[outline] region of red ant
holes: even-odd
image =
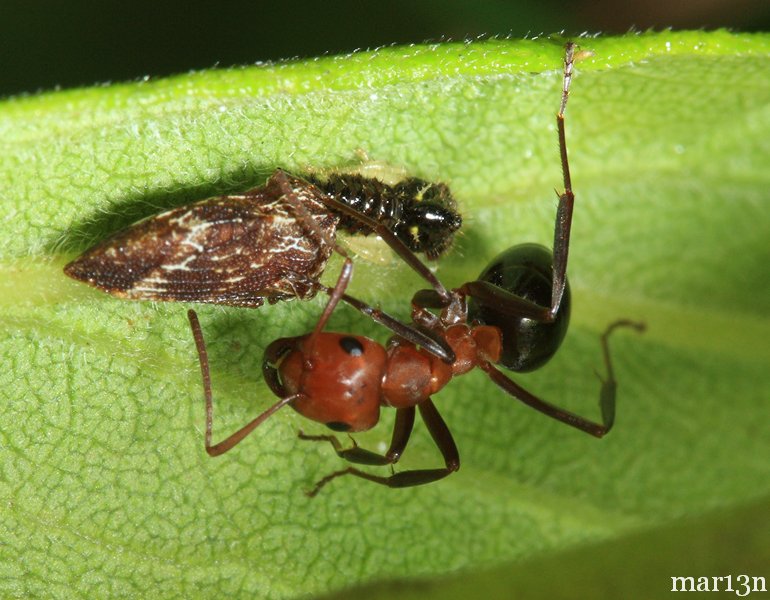
[[[448,292],[435,277],[427,278],[433,289],[417,291],[412,301],[412,326],[403,325],[344,293],[343,275],[333,290],[317,284],[332,297],[313,332],[304,336],[278,339],[267,347],[262,368],[265,380],[280,400],[240,430],[217,444],[211,445],[213,414],[211,386],[206,350],[197,316],[192,310],[188,313],[200,359],[206,402],[205,447],[211,457],[230,450],[280,408],[289,405],[305,417],[325,424],[335,431],[356,432],[370,429],[377,423],[381,405],[395,407],[397,414],[390,447],[383,456],[356,446],[344,449],[335,436],[298,434],[302,440],[329,441],[338,455],[349,462],[371,465],[394,465],[408,444],[417,408],[444,459],[444,468],[404,471],[381,477],[351,466],[321,478],[309,495],[313,496],[330,480],[348,474],[390,487],[409,487],[439,480],[460,468],[459,454],[449,429],[430,398],[455,377],[480,367],[505,392],[548,416],[600,438],[614,426],[616,387],[608,346],[608,336],[617,327],[632,327],[641,332],[645,325],[627,320],[613,322],[600,338],[608,378],[602,381],[600,396],[602,423],[594,422],[540,400],[496,369],[495,363],[517,372],[538,369],[554,355],[567,331],[570,300],[566,269],[574,201],[567,157],[564,116],[573,69],[574,43],[566,44],[562,97],[557,123],[565,191],[558,198],[553,254],[542,246],[530,244],[514,246],[495,258],[477,279]],[[386,348],[363,336],[321,332],[333,309],[341,299],[397,332]],[[423,274],[418,257],[409,251],[399,253],[414,269]],[[440,315],[433,314],[428,308],[441,308]],[[425,344],[426,337],[436,343]]]

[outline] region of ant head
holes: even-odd
[[[354,432],[368,430],[376,424],[379,418],[380,398],[380,384],[387,360],[385,349],[375,342],[364,337],[322,332],[300,337],[279,339],[269,346],[264,355],[276,358],[277,366],[266,363],[263,367],[267,383],[278,397],[301,394],[290,406],[307,418],[324,424],[336,431]]]
[[[546,363],[557,351],[566,333],[569,321],[570,305],[570,285],[566,284],[559,310],[553,323],[545,323],[529,318],[517,316],[503,305],[484,304],[470,296],[468,303],[468,322],[496,327],[502,332],[503,349],[499,364],[513,371],[524,372],[536,369]],[[522,244],[510,248],[494,258],[477,280],[486,281],[519,297],[544,307],[551,306],[553,254],[545,247],[535,244]]]

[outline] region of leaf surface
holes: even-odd
[[[124,303],[67,279],[60,270],[69,259],[121,227],[171,206],[259,184],[278,165],[293,172],[356,166],[360,149],[373,160],[451,185],[465,218],[464,233],[437,273],[450,287],[474,277],[494,255],[517,242],[550,244],[560,169],[554,117],[561,83],[562,40],[505,40],[395,48],[318,60],[196,73],[165,79],[15,98],[0,104],[0,341],[0,502],[0,588],[4,595],[75,597],[109,595],[295,597],[381,580],[437,576],[459,570],[486,573],[488,568],[561,553],[587,543],[619,541],[639,529],[663,527],[681,518],[770,498],[770,318],[770,220],[768,213],[770,138],[770,36],[714,32],[650,33],[582,40],[581,48],[594,54],[578,63],[566,121],[576,203],[569,269],[574,299],[571,330],[560,354],[541,371],[516,378],[528,390],[569,409],[598,419],[599,333],[616,317],[643,319],[649,327],[643,337],[620,331],[611,342],[620,389],[617,428],[601,442],[549,420],[504,396],[479,371],[456,380],[435,399],[460,448],[464,467],[447,480],[418,489],[391,491],[357,480],[337,480],[312,501],[301,493],[341,464],[330,448],[297,441],[296,430],[322,431],[288,410],[274,417],[232,452],[213,460],[203,452],[203,402],[196,355],[182,304]],[[249,310],[199,307],[214,377],[216,440],[237,428],[274,401],[260,374],[261,352],[273,338],[309,332],[320,312],[321,299]],[[357,261],[352,293],[406,319],[410,295],[423,284],[397,260],[385,266]],[[421,425],[398,468],[439,466],[441,459]],[[332,329],[388,338],[376,325],[344,307],[333,318]],[[358,440],[371,449],[387,445],[393,415],[384,413],[381,425]],[[326,271],[332,282],[339,264]]]

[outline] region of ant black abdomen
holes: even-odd
[[[375,178],[360,175],[332,173],[322,178],[310,175],[307,179],[321,190],[350,207],[391,229],[402,242],[413,252],[423,253],[431,260],[437,259],[451,247],[455,233],[462,226],[462,218],[457,211],[456,203],[448,186],[442,183],[430,182],[417,178],[406,178],[391,186]],[[341,215],[339,227],[350,233],[367,235],[373,232],[360,221],[346,215]]]
[[[550,360],[561,344],[568,329],[570,310],[570,297],[569,286],[565,279],[565,288],[559,309],[553,322],[548,323],[502,311],[500,307],[478,301],[471,297],[468,302],[469,322],[494,326],[502,330],[503,350],[499,363],[512,371],[523,372],[535,370]],[[521,244],[510,248],[495,257],[477,279],[488,282],[517,296],[540,306],[546,306],[551,303],[552,289],[552,270],[553,256],[550,250],[538,244]]]

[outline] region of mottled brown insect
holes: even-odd
[[[180,207],[146,219],[120,232],[89,250],[64,268],[66,274],[118,297],[137,300],[187,301],[257,308],[267,300],[272,303],[288,297],[309,298],[316,294],[315,282],[323,271],[334,248],[333,240],[339,217],[327,208],[323,192],[301,180],[277,170],[265,185],[243,194],[211,198],[188,206]]]
[[[150,217],[99,243],[64,268],[66,274],[117,297],[136,300],[185,301],[247,307],[255,307],[289,298],[311,299],[323,287],[317,282],[334,250],[349,259],[346,252],[334,242],[337,228],[367,235],[376,231],[403,258],[406,248],[436,257],[448,248],[462,221],[446,186],[409,178],[400,186],[389,186],[368,177],[334,175],[323,181],[324,190],[278,169],[264,185],[241,194],[216,197]],[[422,275],[423,264],[407,260]],[[337,283],[341,291],[347,284]]]

